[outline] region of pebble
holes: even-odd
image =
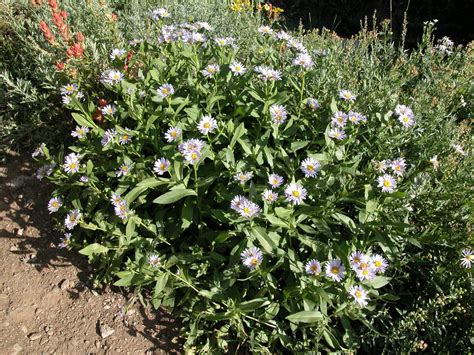
[[[33,341],[40,339],[42,335],[41,334],[37,332],[33,332],[28,335],[28,338]]]
[[[20,353],[23,349],[21,345],[17,343],[13,345],[12,349],[12,353],[10,354],[15,355],[16,355]]]
[[[106,324],[102,323],[99,323],[99,328],[100,334],[102,338],[106,338],[112,335],[115,331],[115,330],[111,328],[111,327]]]
[[[49,339],[45,337],[46,338],[41,339],[40,344],[41,345],[42,345],[46,344],[49,340]]]
[[[99,340],[96,340],[95,342],[95,346],[98,348],[102,347],[101,346],[101,344]]]
[[[12,252],[14,252],[19,251],[19,250],[18,246],[14,245],[12,246],[11,246],[9,250]]]
[[[63,279],[58,285],[61,290],[66,290],[68,289],[70,285],[69,280],[65,279]]]
[[[93,290],[91,290],[91,292],[94,296],[98,296],[99,294],[98,295],[97,291]]]
[[[17,234],[19,236],[23,236],[24,232],[24,229],[22,228],[20,229],[18,229]]]

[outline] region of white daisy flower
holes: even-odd
[[[319,261],[315,259],[311,259],[313,260],[309,260],[305,265],[305,269],[306,273],[307,273],[314,276],[319,275],[321,272],[321,265]]]
[[[462,249],[461,265],[466,268],[471,268],[472,264],[474,261],[474,253],[472,250],[468,249],[464,249],[463,251]]]
[[[263,200],[268,203],[271,204],[275,202],[276,201],[278,197],[278,193],[275,192],[269,189],[267,189],[263,191],[262,196]]]
[[[337,259],[333,259],[333,260],[327,262],[326,267],[326,276],[337,282],[341,281],[344,277],[345,273],[345,267],[342,265],[341,260]]]
[[[159,256],[155,254],[153,255],[152,255],[148,258],[148,262],[150,265],[151,266],[155,268],[159,267],[161,264],[161,260]]]
[[[116,172],[117,177],[125,176],[129,173],[132,168],[133,164],[129,164],[123,163]]]
[[[253,178],[253,173],[251,172],[239,172],[234,175],[234,180],[240,183],[240,184],[244,184],[248,181]]]
[[[160,86],[157,91],[159,97],[163,99],[172,95],[175,91],[174,92],[174,87],[170,84],[167,83]]]
[[[333,128],[328,132],[328,136],[333,139],[339,140],[343,140],[346,138],[346,134],[344,130],[337,128]]]
[[[80,127],[78,126],[76,126],[75,130],[71,132],[71,136],[81,139],[84,138],[89,131],[89,128],[84,126]]]
[[[63,166],[64,170],[70,175],[71,175],[78,172],[80,167],[80,162],[79,155],[75,153],[71,153],[65,157],[65,162]]]
[[[54,197],[50,199],[48,203],[48,209],[50,213],[53,213],[58,211],[59,209],[63,204],[62,199],[58,197]]]
[[[247,70],[245,66],[243,66],[243,64],[239,62],[233,62],[229,67],[233,74],[240,76],[244,74]]]
[[[64,222],[66,228],[69,230],[73,229],[79,222],[82,216],[81,212],[77,209],[75,209],[67,214],[67,215]]]
[[[269,26],[262,26],[258,28],[258,32],[263,34],[265,35],[269,35],[273,33],[273,31],[271,27]]]
[[[261,251],[258,247],[252,247],[244,250],[241,254],[241,259],[243,264],[247,267],[252,270],[255,269],[262,263],[263,259],[263,255]]]
[[[278,125],[283,124],[286,120],[287,116],[287,112],[285,107],[281,105],[277,105],[275,104],[269,107],[271,119],[274,123]]]
[[[354,302],[356,302],[359,306],[363,307],[367,306],[368,302],[368,295],[366,291],[360,286],[352,286],[349,290],[349,294],[354,298]]]
[[[404,158],[400,158],[391,162],[391,168],[395,174],[395,175],[402,176],[403,174],[406,170],[406,163]]]
[[[110,55],[110,59],[113,60],[117,58],[119,58],[123,56],[126,52],[124,49],[114,48],[111,53]]]
[[[205,77],[209,77],[213,76],[219,72],[220,68],[220,66],[216,64],[210,64],[212,65],[208,65],[205,69],[201,71],[202,73]]]
[[[182,132],[181,128],[175,127],[170,127],[165,134],[165,138],[167,142],[173,142],[177,140],[182,133]]]
[[[387,267],[388,267],[388,263],[386,259],[382,256],[378,254],[376,254],[372,256],[372,263],[375,268],[375,271],[378,273],[384,273]]]
[[[168,159],[164,158],[161,158],[155,161],[153,170],[156,174],[161,175],[162,175],[169,170],[170,165],[170,161]]]
[[[304,173],[306,178],[307,177],[316,177],[318,172],[320,168],[320,164],[317,160],[310,157],[307,157],[301,164],[300,168]]]
[[[353,94],[350,90],[342,90],[339,92],[339,96],[342,100],[350,102],[354,102],[356,100],[357,96]]]
[[[396,181],[392,176],[388,174],[384,174],[383,176],[378,177],[378,185],[382,190],[382,192],[393,193],[395,190],[397,185]]]
[[[276,174],[270,174],[268,179],[268,183],[274,188],[278,188],[279,187],[283,184],[284,180],[283,177]]]
[[[206,135],[210,133],[216,129],[218,125],[217,126],[217,121],[209,115],[204,115],[199,122],[197,127],[200,133]]]
[[[300,185],[296,183],[290,183],[285,189],[285,195],[288,201],[294,205],[298,205],[301,204],[306,197],[307,195],[307,190]]]

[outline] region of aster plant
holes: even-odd
[[[244,58],[232,38],[215,36],[210,26],[200,23],[175,24],[166,8],[153,11],[148,19],[155,35],[123,49],[111,49],[111,65],[100,77],[100,89],[77,96],[82,88],[73,82],[60,89],[77,127],[70,135],[77,138],[67,152],[54,156],[43,146],[35,157],[49,168],[49,180],[59,186],[46,208],[60,218],[62,230],[70,233],[63,244],[76,247],[98,268],[97,281],[144,290],[154,308],[164,307],[182,318],[185,325],[186,347],[208,353],[244,347],[258,352],[298,352],[319,347],[326,350],[349,349],[345,335],[350,322],[368,324],[367,316],[382,303],[397,298],[379,289],[389,284],[400,237],[410,229],[404,206],[416,163],[402,150],[422,116],[416,119],[411,108],[390,102],[370,110],[363,93],[354,94],[349,88],[326,93],[324,89],[305,85],[305,79],[317,75],[323,64],[301,41],[282,31],[264,25],[254,39],[267,50]],[[401,143],[390,151],[366,144],[389,132],[399,137]],[[127,71],[123,71],[123,57],[126,52],[134,52]],[[470,251],[463,254],[462,266],[471,265]]]

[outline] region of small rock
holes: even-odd
[[[127,315],[131,315],[130,316],[135,314],[136,312],[136,310],[132,308],[133,309],[129,309],[127,312]]]
[[[28,338],[33,341],[40,339],[42,335],[39,333],[35,332],[28,334]]]
[[[99,340],[96,340],[95,342],[95,346],[98,348],[102,347],[101,346],[101,344]]]
[[[24,325],[23,324],[20,328],[22,332],[26,335],[28,334],[28,330],[26,326]]]
[[[113,334],[115,330],[113,329],[109,326],[103,323],[99,323],[99,328],[100,334],[102,338],[106,338]]]
[[[108,310],[112,307],[110,305],[106,305],[102,308],[104,308],[104,310]]]
[[[63,279],[58,285],[61,290],[64,290],[68,289],[70,285],[69,280],[65,279]]]
[[[19,251],[19,250],[18,246],[14,245],[12,246],[11,246],[9,250],[12,252],[14,252]]]
[[[91,292],[94,296],[98,296],[100,295],[96,292],[98,291],[92,290],[91,290]]]
[[[24,229],[22,228],[20,229],[18,229],[17,234],[17,235],[21,237],[21,235],[22,237],[24,233]]]
[[[42,340],[41,338],[40,345],[42,345],[46,344],[49,340],[48,338],[47,338],[43,338]]]
[[[12,353],[10,354],[15,355],[16,355],[20,353],[23,349],[21,345],[17,343],[13,345],[12,349]]]

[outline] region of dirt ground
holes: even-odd
[[[12,153],[7,156],[7,163],[0,165],[0,354],[56,353],[61,354],[113,354],[118,353],[177,354],[182,352],[177,336],[177,324],[164,313],[146,309],[138,303],[129,308],[127,315],[122,314],[125,306],[131,297],[117,289],[92,290],[88,281],[90,270],[85,259],[76,252],[57,248],[59,236],[53,229],[53,223],[48,213],[47,206],[51,190],[46,183],[38,181],[33,175],[35,170],[27,159]]]

